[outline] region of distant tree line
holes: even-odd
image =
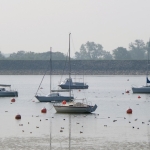
[[[148,57],[147,53],[149,49],[150,46],[148,45],[150,44],[148,41],[146,44],[142,41],[144,40],[135,40],[134,42],[129,44],[129,49],[127,49],[123,47],[119,47],[113,50],[112,51],[112,55],[111,53],[104,50],[103,51],[103,46],[100,44],[96,44],[93,42],[87,42],[86,44],[82,44],[80,50],[80,52],[76,52],[75,55],[75,59],[79,59],[88,60],[86,59],[93,60],[93,59],[100,60],[146,60]]]
[[[116,49],[112,50],[112,54],[109,52],[103,49],[103,47],[101,44],[97,44],[93,42],[89,42],[89,41],[86,43],[81,45],[80,50],[79,52],[75,52],[75,58],[71,58],[71,59],[80,60],[145,60],[149,57],[148,56],[147,54],[150,47],[150,42],[144,43],[143,40],[141,40],[137,39],[129,44],[129,48],[127,49],[123,47],[117,47]],[[37,53],[33,52],[26,52],[22,50],[16,53],[12,53],[9,57],[5,57],[0,51],[0,60],[49,60],[50,58],[50,52]],[[65,60],[68,56],[60,52],[52,52],[52,59],[57,60]]]
[[[16,53],[9,54],[11,55],[8,57],[4,57],[4,56],[0,51],[0,59],[15,60],[49,60],[50,58],[50,54],[49,50],[48,52],[39,53],[31,52],[27,52],[20,50],[22,51],[19,51]],[[64,54],[60,52],[52,52],[52,58],[56,60],[65,60],[67,56]]]

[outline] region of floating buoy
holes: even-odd
[[[48,110],[44,107],[43,109],[42,107],[41,113],[46,113],[47,111]]]
[[[132,114],[132,109],[130,107],[127,111],[128,114]]]
[[[139,95],[138,98],[141,98]]]
[[[66,101],[64,100],[63,99],[62,104],[66,104]]]
[[[12,100],[11,98],[11,102],[15,102],[15,101],[14,97]]]
[[[19,120],[20,118],[21,120],[21,115],[19,114],[18,113],[15,117],[15,119]]]
[[[129,90],[127,90],[126,93],[129,93]]]
[[[81,91],[79,88],[79,93]]]

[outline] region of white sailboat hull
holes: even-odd
[[[61,113],[90,113],[95,111],[97,107],[97,105],[92,106],[82,107],[68,106],[61,106],[53,105],[56,111],[56,112]]]

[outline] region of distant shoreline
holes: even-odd
[[[72,74],[81,75],[129,75],[144,75],[147,73],[147,61],[145,60],[75,60],[71,61],[71,72]],[[21,60],[0,60],[0,75],[44,75],[47,69],[47,74],[51,74],[49,72],[49,61],[47,60],[42,60],[44,61],[38,60],[34,61],[30,60],[31,61]],[[52,63],[52,74],[55,75],[67,75],[68,73],[68,69],[65,61],[63,60],[54,60]],[[64,67],[66,64],[66,68]],[[150,68],[148,68],[149,71],[150,69]]]
[[[131,72],[130,70],[130,72],[126,71],[114,71],[108,72],[110,71],[104,72],[106,71],[101,72],[97,72],[97,71],[94,72],[89,70],[89,71],[84,74],[85,75],[144,75],[147,73],[141,72],[136,71],[136,74],[135,72]],[[24,71],[20,71],[16,70],[10,71],[4,70],[6,71],[0,71],[0,75],[44,75],[45,73],[45,72],[38,70],[40,71],[27,71],[29,70]],[[57,71],[58,72],[54,72],[53,75],[62,75],[61,72]],[[82,73],[78,73],[77,75],[83,75]],[[51,73],[46,73],[46,75],[48,75]],[[66,74],[62,74],[64,75],[68,75],[67,72]]]

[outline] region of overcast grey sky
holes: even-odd
[[[54,52],[58,51],[62,52],[66,54],[68,50],[68,41],[69,31],[72,35],[71,45],[73,45],[71,49],[73,55],[75,51],[79,51],[81,44],[84,44],[88,41],[92,41],[103,46],[104,50],[111,52],[114,49],[120,46],[127,48],[130,42],[134,42],[135,39],[141,39],[145,42],[149,41],[150,35],[150,0],[0,0],[0,51],[4,53],[9,53],[16,52],[20,50],[38,52],[44,52],[48,51],[50,46],[51,46]]]

